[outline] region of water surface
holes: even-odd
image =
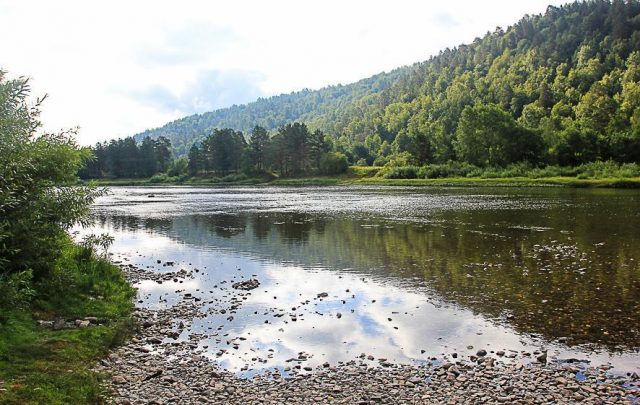
[[[92,211],[93,226],[82,232],[109,232],[116,238],[111,250],[117,260],[159,272],[189,270],[193,277],[183,282],[139,282],[140,307],[165,308],[182,302],[187,292],[202,301],[199,312],[184,322],[179,339],[191,339],[198,350],[231,371],[283,368],[299,357],[309,366],[352,360],[362,353],[400,363],[424,362],[433,357],[474,355],[478,349],[518,354],[518,359],[536,358],[522,354],[548,348],[550,357],[612,363],[619,372],[638,371],[640,339],[640,192],[622,190],[536,189],[438,189],[354,187],[290,188],[275,187],[219,188],[176,187],[160,188],[112,188],[112,194],[97,201]],[[254,277],[260,281],[260,287],[246,294],[230,288],[231,283]],[[220,314],[219,304],[235,296],[240,304]]]

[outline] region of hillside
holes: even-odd
[[[505,31],[499,28],[468,44],[446,50],[426,61],[344,86],[334,86],[315,91],[306,90],[199,115],[189,116],[136,136],[138,140],[145,136],[165,136],[170,139],[178,155],[185,154],[191,144],[212,129],[226,127],[246,131],[257,124],[271,130],[291,121],[304,121],[313,129],[321,129],[334,138],[334,149],[344,152],[355,163],[383,163],[405,152],[410,154],[415,164],[440,163],[458,159],[482,165],[509,163],[500,157],[472,155],[475,145],[487,145],[486,150],[514,148],[514,143],[525,152],[513,155],[512,161],[533,160],[570,165],[596,160],[614,159],[622,162],[639,161],[640,154],[640,1],[599,1],[574,2],[561,7],[549,7],[544,15],[526,16]],[[517,134],[518,139],[490,139],[493,134],[502,132],[510,136]],[[526,150],[531,150],[537,159],[529,159]]]
[[[307,89],[300,91],[261,99],[245,105],[236,105],[210,112],[188,116],[169,123],[159,128],[147,130],[134,136],[137,142],[148,136],[154,139],[162,135],[170,140],[177,155],[183,155],[187,153],[194,139],[201,137],[214,128],[229,128],[247,133],[255,126],[259,125],[269,130],[275,129],[287,123],[295,121],[313,122],[322,117],[323,127],[331,132],[339,131],[340,125],[332,128],[324,123],[337,122],[339,117],[338,112],[347,107],[363,100],[368,96],[390,87],[407,68],[403,68],[387,73],[382,73],[349,85],[336,85],[313,91]]]

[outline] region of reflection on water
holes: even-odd
[[[175,261],[179,267],[200,269],[195,278],[181,284],[144,282],[140,286],[143,306],[160,307],[178,303],[186,290],[206,303],[180,338],[198,337],[198,348],[230,370],[279,366],[304,352],[310,364],[350,360],[362,353],[401,362],[418,361],[445,353],[473,354],[478,348],[532,351],[545,345],[560,357],[574,357],[613,362],[618,368],[637,369],[640,338],[640,215],[637,192],[617,190],[567,190],[563,189],[495,190],[344,189],[336,188],[257,188],[253,189],[167,188],[160,189],[116,188],[111,196],[101,199],[93,210],[94,225],[90,232],[111,232],[117,239],[112,251],[137,266],[166,271],[156,260]],[[261,287],[244,296],[231,321],[228,314],[215,313],[214,305],[233,294],[227,283],[254,275],[261,281]]]

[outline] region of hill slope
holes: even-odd
[[[552,163],[573,164],[600,159],[616,158],[621,161],[639,161],[640,154],[640,1],[595,1],[572,3],[561,7],[549,7],[544,15],[526,16],[506,30],[498,29],[468,44],[446,50],[426,61],[344,86],[334,86],[315,91],[305,91],[263,99],[249,104],[186,117],[135,137],[166,135],[172,142],[177,154],[184,154],[192,143],[212,128],[228,127],[245,131],[257,124],[272,129],[291,121],[304,121],[312,128],[320,128],[334,137],[336,149],[344,151],[354,161],[383,162],[395,153],[410,152],[419,163],[446,161],[459,158],[464,152],[456,135],[465,107],[476,105],[490,106],[487,111],[481,109],[467,114],[465,125],[481,122],[481,117],[493,114],[501,120],[515,119],[518,125],[543,138],[544,160]]]
[[[337,119],[338,111],[373,94],[389,88],[407,68],[401,68],[388,73],[382,73],[349,85],[336,85],[313,91],[307,89],[297,92],[265,98],[261,98],[254,102],[244,105],[236,105],[210,112],[188,116],[169,123],[159,128],[147,130],[134,136],[136,140],[140,141],[147,136],[154,138],[161,136],[168,137],[178,155],[186,154],[194,140],[214,128],[230,128],[248,133],[254,126],[259,125],[271,130],[294,121],[312,122],[322,116],[323,122]],[[333,129],[323,125],[323,129],[333,132]]]

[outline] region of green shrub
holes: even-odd
[[[167,174],[163,173],[159,173],[154,175],[149,179],[150,184],[151,183],[153,183],[155,184],[159,183],[163,183],[167,182],[169,178],[168,178]]]
[[[77,181],[77,172],[91,156],[90,150],[79,147],[75,141],[73,131],[38,134],[41,99],[31,102],[28,98],[30,90],[28,80],[23,78],[7,80],[5,72],[0,71],[0,259],[0,276],[32,270],[34,280],[45,278],[51,270],[51,264],[58,258],[65,239],[65,231],[83,218],[92,202],[103,191],[83,186],[73,186]]]
[[[33,276],[31,271],[22,271],[11,274],[0,274],[0,308],[5,308],[20,309],[28,306],[35,293],[32,287],[32,282]],[[4,311],[0,311],[0,322],[2,319],[2,314]]]
[[[373,162],[373,166],[381,166],[379,167],[385,166],[388,162],[388,158],[383,156],[378,156]]]
[[[243,173],[239,173],[241,174],[230,174],[223,177],[219,180],[220,182],[225,183],[230,183],[243,181],[248,180],[248,176]]]
[[[330,152],[323,155],[320,162],[320,170],[321,174],[330,175],[335,175],[345,173],[349,167],[347,158],[344,154],[337,152]]]
[[[388,167],[384,174],[384,178],[389,179],[414,179],[418,177],[419,167],[415,166],[401,166],[397,167]]]
[[[419,178],[424,178],[428,179],[433,178],[462,177],[479,177],[481,169],[468,163],[449,162],[445,164],[438,164],[426,165],[420,168],[418,175]]]
[[[170,163],[167,173],[168,177],[175,177],[186,176],[188,173],[188,160],[185,156],[175,160]]]

